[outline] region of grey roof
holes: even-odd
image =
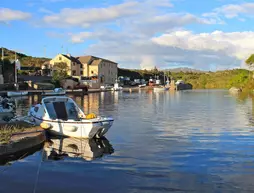
[[[73,62],[80,64],[82,63],[75,57],[71,56],[70,56],[63,54],[62,55],[67,58]]]
[[[92,64],[94,60],[99,60],[108,62],[116,64],[118,63],[111,61],[107,59],[102,58],[90,55],[86,56],[80,56],[76,58],[79,60],[81,61],[79,62],[90,64]],[[96,62],[98,63],[97,65],[100,63]]]

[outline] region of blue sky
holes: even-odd
[[[32,56],[44,56],[46,47],[46,57],[53,57],[57,54],[68,52],[74,56],[85,55],[94,55],[107,58],[118,62],[120,67],[131,68],[151,68],[155,66],[159,68],[181,67],[186,66],[201,69],[226,69],[243,66],[244,60],[254,52],[254,30],[252,25],[254,14],[254,2],[238,0],[209,0],[205,1],[197,0],[115,0],[108,1],[102,0],[20,0],[19,2],[11,0],[1,0],[0,7],[0,46],[16,50]]]

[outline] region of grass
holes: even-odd
[[[14,133],[26,131],[24,130],[29,129],[33,126],[26,124],[21,123],[17,123],[15,124],[6,124],[0,125],[0,144],[6,144],[10,143],[11,138]]]
[[[25,129],[21,127],[21,128],[11,125],[12,126],[8,125],[6,125],[0,128],[0,144],[6,144],[10,142],[11,138],[13,133],[20,132],[24,131]]]

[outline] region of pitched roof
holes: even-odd
[[[92,64],[94,60],[100,60],[116,64],[118,63],[109,60],[98,57],[92,56],[93,55],[89,55],[87,56],[81,56],[77,57],[78,60],[83,63],[87,63],[92,65],[94,64]],[[97,66],[99,64],[98,62]]]
[[[86,63],[90,64],[91,61],[90,61],[92,58],[92,56],[80,56],[76,58],[82,63]]]
[[[80,64],[81,62],[75,57],[63,54],[62,55],[67,58],[73,62]]]
[[[95,61],[94,59],[90,65],[94,66],[98,66],[102,60],[103,59],[95,59]]]

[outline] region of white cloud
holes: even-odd
[[[159,10],[163,10],[167,9],[169,11],[174,5],[168,0],[128,0],[121,3],[105,7],[89,8],[66,8],[62,9],[59,13],[53,13],[46,16],[43,19],[44,22],[53,26],[57,27],[61,26],[62,27],[71,27],[75,26],[80,27],[89,27],[100,23],[108,23],[112,22],[115,23],[121,19],[121,22],[126,19],[132,19],[131,21],[135,22],[135,19],[139,17],[142,18],[152,18],[156,13],[157,15]]]
[[[16,20],[25,20],[31,17],[31,14],[29,13],[24,12],[16,10],[12,10],[8,8],[0,8],[0,21],[2,22],[6,22]]]
[[[103,57],[109,58],[118,62],[121,66],[133,68],[138,68],[139,67],[148,69],[157,66],[160,68],[170,67],[171,65],[178,66],[190,66],[195,68],[208,69],[213,65],[217,64],[218,68],[222,69],[235,67],[240,65],[241,61],[238,56],[233,55],[229,52],[226,52],[227,48],[234,51],[235,48],[223,43],[221,46],[219,40],[214,46],[215,40],[205,39],[210,34],[199,34],[202,38],[198,40],[198,36],[188,31],[184,31],[172,32],[170,38],[165,35],[155,38],[149,39],[147,36],[135,34],[131,34],[126,32],[119,32],[109,31],[94,32],[89,32],[81,34],[85,39],[81,40],[77,39],[79,41],[84,41],[87,39],[96,39],[97,43],[89,46],[85,51],[86,54],[94,54]],[[194,37],[192,41],[190,41],[190,37]],[[205,43],[199,43],[205,40]],[[220,33],[215,31],[214,36],[216,33]]]
[[[184,49],[188,50],[192,50],[201,51],[207,50],[224,53],[225,54],[236,58],[240,60],[245,60],[249,55],[253,53],[254,47],[254,32],[250,31],[244,32],[237,32],[225,33],[221,31],[215,31],[211,33],[206,33],[194,34],[189,31],[178,31],[167,34],[162,35],[153,39],[154,42],[160,45],[167,46],[173,46]]]
[[[121,4],[112,6],[106,8],[102,8],[82,9],[84,8],[76,9],[66,8],[61,10],[60,13],[47,16],[44,17],[44,22],[51,24],[55,26],[59,26],[57,25],[68,27],[76,26],[83,27],[89,27],[91,24],[98,23],[113,21],[120,18],[137,14],[140,11],[135,8],[137,6],[138,2],[126,2]]]
[[[207,13],[203,15],[206,16],[212,16],[216,17],[223,16],[229,19],[235,18],[243,16],[254,16],[254,11],[253,13],[254,7],[254,3],[242,3],[240,4],[231,4],[225,5],[221,7],[219,7],[215,9],[210,13]]]
[[[103,8],[81,9],[63,9],[58,13],[51,14],[43,18],[45,22],[54,26],[77,27],[80,31],[68,34],[72,43],[82,43],[88,40],[95,40],[94,43],[89,45],[85,52],[87,54],[96,55],[117,61],[121,66],[133,68],[153,68],[155,65],[159,67],[170,67],[170,65],[188,66],[205,69],[209,69],[215,64],[220,68],[231,68],[240,65],[242,58],[251,50],[245,47],[244,51],[239,51],[238,46],[243,45],[236,41],[237,37],[232,37],[234,41],[233,45],[228,38],[232,36],[227,35],[225,39],[222,32],[216,32],[209,34],[193,34],[192,32],[183,30],[185,26],[195,24],[203,25],[220,24],[224,23],[218,18],[215,13],[205,14],[201,17],[188,13],[175,13],[171,10],[173,6],[168,0],[160,0],[154,1],[150,0],[136,1],[131,0],[117,5],[110,6]],[[80,29],[80,27],[90,27],[89,30]],[[242,38],[247,34],[242,34],[238,39]],[[163,34],[158,37],[154,36],[159,34]]]

